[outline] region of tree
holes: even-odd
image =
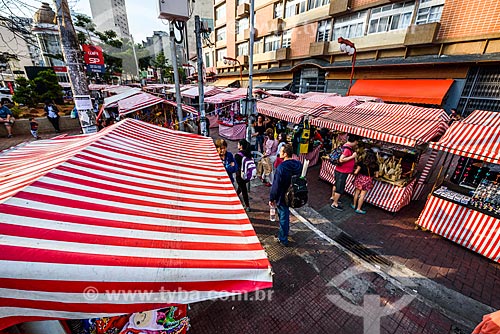
[[[16,87],[14,92],[13,101],[19,104],[30,106],[30,107],[36,105],[36,100],[34,95],[32,82],[24,77],[18,77],[15,81],[15,85]]]
[[[32,84],[34,93],[36,100],[42,102],[48,100],[53,100],[57,103],[63,103],[63,92],[62,88],[58,83],[57,77],[55,73],[51,70],[47,70],[43,71],[40,71],[36,77],[33,80]]]

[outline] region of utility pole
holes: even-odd
[[[177,112],[179,124],[179,130],[184,132],[183,116],[181,104],[180,84],[178,67],[177,62],[177,57],[175,37],[174,26],[173,20],[169,22],[170,32],[171,49],[172,59],[172,64],[174,72],[174,78],[176,94]]]
[[[255,25],[254,20],[255,22],[254,13],[254,0],[250,0],[250,29],[249,62],[249,77],[248,84],[247,101],[246,106],[247,110],[246,111],[246,115],[249,116],[253,113],[254,109],[253,88],[253,65],[254,43],[254,31]]]
[[[208,133],[206,123],[206,118],[204,106],[204,93],[203,70],[203,63],[202,48],[201,35],[203,31],[201,24],[200,18],[197,14],[195,17],[195,31],[197,51],[198,78],[199,100],[200,125],[201,129],[201,134],[204,136],[208,136]]]
[[[86,77],[84,67],[82,63],[82,57],[75,30],[73,25],[67,0],[53,0],[56,7],[58,27],[61,43],[61,48],[67,67],[73,95],[89,95],[88,83]]]

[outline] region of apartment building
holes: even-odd
[[[356,50],[356,60],[354,68],[354,87],[358,94],[368,95],[374,88],[370,80],[381,80],[387,92],[386,101],[391,102],[390,92],[396,87],[406,86],[411,90],[416,80],[425,80],[428,90],[415,91],[405,102],[419,104],[419,95],[440,91],[443,95],[437,104],[447,109],[456,107],[465,115],[475,109],[500,110],[500,13],[500,0],[415,0],[411,1],[381,0],[255,0],[254,79],[258,87],[280,89],[286,88],[295,92],[304,93],[310,91],[347,93],[353,64],[353,57],[341,51],[338,41],[339,36],[354,43]],[[248,73],[249,14],[250,10],[249,0],[214,0],[215,36],[215,57],[218,78],[238,80],[240,66],[223,63],[224,56],[238,59]],[[448,79],[449,86],[443,91],[442,87],[443,79]]]
[[[125,0],[90,0],[90,5],[93,19],[98,31],[102,31],[111,30],[116,32],[119,38],[130,38],[130,34],[126,9]]]

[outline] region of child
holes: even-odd
[[[31,134],[32,134],[34,138],[39,139],[41,139],[42,138],[38,136],[38,122],[34,119],[36,118],[31,118],[29,119],[30,125]]]

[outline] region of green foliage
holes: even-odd
[[[19,106],[14,106],[11,108],[10,109],[13,114],[14,118],[18,119],[19,118],[20,118],[22,111]]]
[[[33,106],[36,104],[35,97],[33,93],[33,85],[29,80],[24,77],[18,77],[15,81],[15,86],[16,86],[13,97],[13,101],[17,103],[29,106]]]
[[[37,101],[42,102],[48,100],[52,100],[58,103],[63,103],[63,96],[62,87],[58,83],[56,74],[52,70],[40,71],[37,76],[32,80],[33,90]]]

